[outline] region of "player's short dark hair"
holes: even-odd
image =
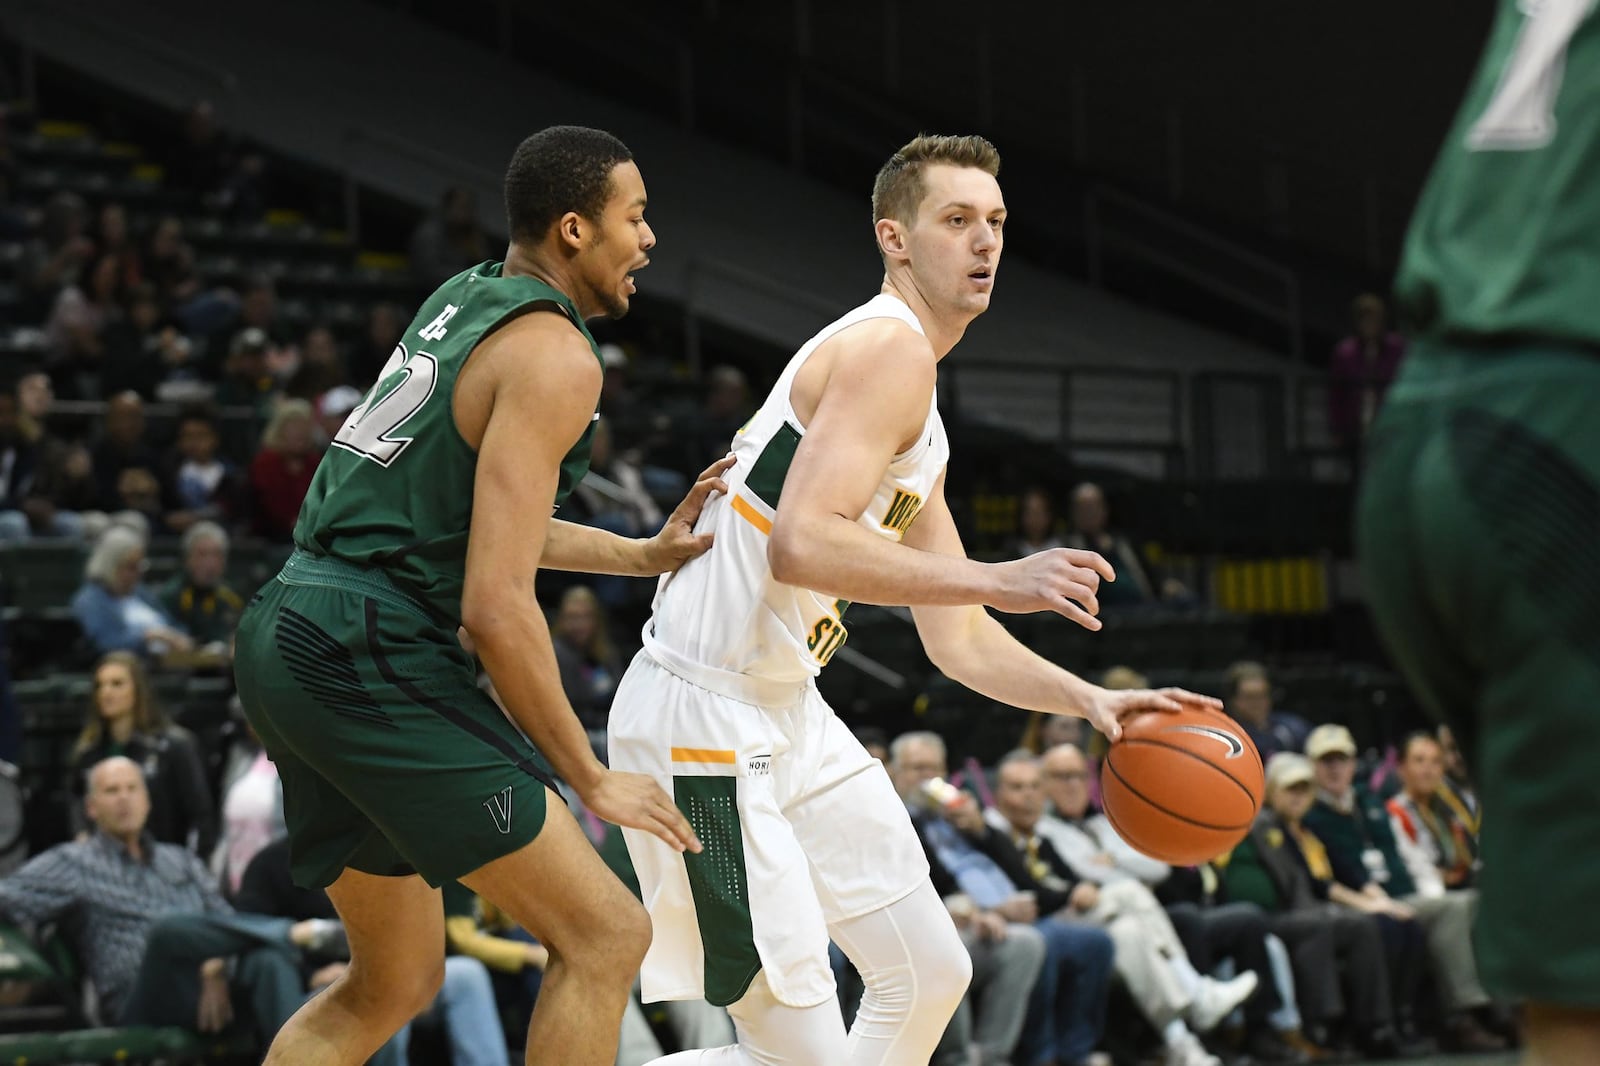
[[[997,177],[1000,167],[1000,157],[995,145],[978,135],[953,136],[920,134],[901,148],[885,163],[876,176],[872,196],[873,224],[886,218],[904,222],[911,221],[926,194],[923,172],[927,166],[940,164],[977,168]]]
[[[597,218],[611,193],[610,171],[618,164],[633,159],[630,150],[614,136],[602,130],[576,126],[551,126],[528,137],[516,148],[506,171],[505,196],[508,225],[513,241],[538,242],[561,216],[571,210],[588,219]]]

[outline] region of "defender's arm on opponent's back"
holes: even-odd
[[[924,550],[879,536],[856,524],[893,459],[919,440],[935,393],[936,359],[928,340],[903,323],[875,319],[849,328],[819,348],[797,375],[790,402],[806,427],[784,484],[767,554],[775,579],[854,602],[888,605],[988,605],[1014,614],[1053,610],[1090,629],[1098,629],[1096,593],[1101,579],[1115,580],[1111,566],[1095,552],[1059,548],[1013,562],[989,564]]]
[[[981,606],[916,606],[911,610],[928,659],[946,676],[999,702],[1027,710],[1082,716],[1111,740],[1119,738],[1121,719],[1149,710],[1179,710],[1184,705],[1221,709],[1221,701],[1178,689],[1112,691],[1090,683],[1036,654],[1016,639]],[[904,538],[905,545],[949,558],[966,558],[963,544],[944,495],[943,475]]]
[[[675,847],[699,849],[692,830],[672,800],[648,776],[611,772],[594,756],[587,737],[561,687],[550,634],[533,589],[544,550],[561,459],[585,430],[601,385],[601,370],[586,342],[561,316],[537,312],[507,325],[482,343],[462,372],[455,399],[457,421],[478,457],[462,605],[462,623],[513,719],[592,810],[609,821],[654,833]],[[481,439],[473,441],[470,427],[483,426]]]

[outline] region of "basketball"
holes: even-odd
[[[1263,800],[1264,772],[1258,751],[1241,726],[1219,711],[1187,709],[1177,713],[1148,713],[1125,723],[1122,739],[1110,747],[1101,774],[1102,805],[1109,822],[1126,841],[1148,856],[1175,865],[1192,865],[1208,861],[1233,848],[1247,833]]]

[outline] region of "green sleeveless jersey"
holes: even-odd
[[[294,541],[301,550],[379,569],[445,620],[459,621],[477,456],[458,432],[451,407],[457,376],[472,351],[487,335],[518,316],[539,310],[565,313],[600,359],[597,345],[568,296],[529,276],[502,276],[503,263],[488,261],[445,282],[423,305],[362,404],[353,410],[317,468],[294,530]],[[588,470],[593,422],[563,460],[553,507],[558,508]]]
[[[1482,61],[1413,216],[1396,285],[1402,317],[1422,334],[1472,341],[1476,338],[1523,338],[1600,344],[1600,62],[1600,21],[1593,17],[1596,0],[1503,0]]]

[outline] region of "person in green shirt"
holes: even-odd
[[[1600,741],[1600,417],[1600,183],[1600,24],[1594,0],[1501,0],[1487,46],[1413,215],[1396,283],[1397,306],[1414,343],[1372,429],[1357,521],[1357,545],[1376,628],[1413,691],[1431,712],[1450,724],[1478,778],[1478,796],[1491,815],[1482,828],[1477,963],[1489,992],[1525,1002],[1527,1063],[1600,1063],[1600,853],[1600,818],[1594,817],[1594,768]]]

